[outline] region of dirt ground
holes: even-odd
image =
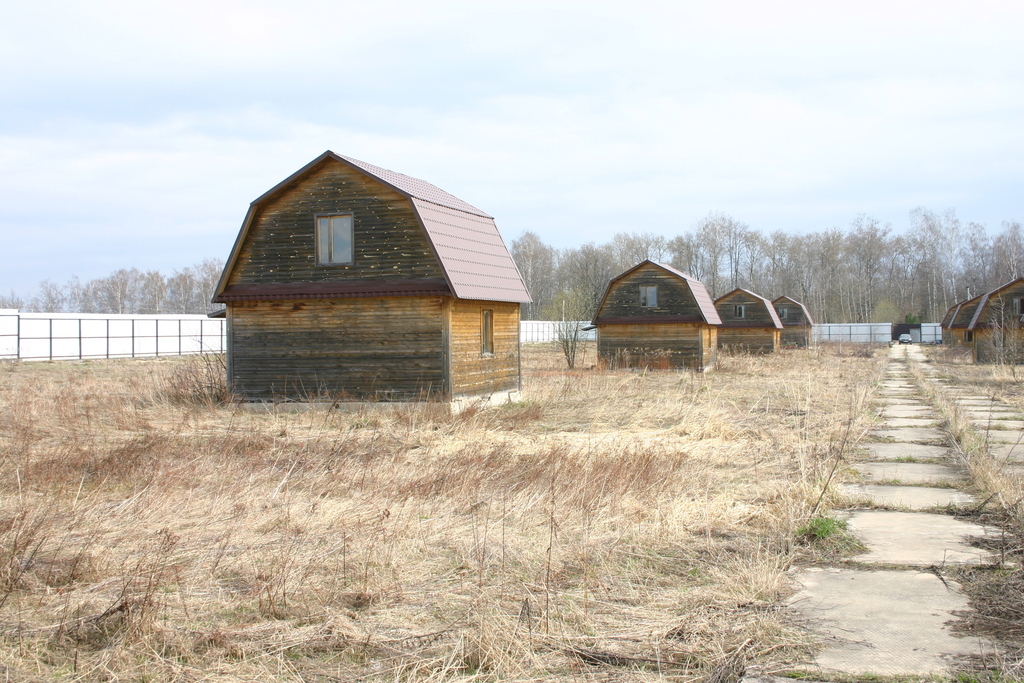
[[[438,680],[578,679],[583,680],[725,680],[741,664],[779,672],[814,648],[813,638],[791,624],[779,606],[789,590],[786,568],[834,550],[809,541],[808,522],[829,513],[829,478],[873,420],[866,401],[882,370],[885,352],[853,346],[783,351],[766,357],[726,356],[713,372],[598,370],[589,347],[580,368],[571,372],[551,345],[528,345],[523,348],[523,401],[453,417],[442,404],[384,405],[347,410],[257,411],[217,401],[223,389],[217,357],[0,365],[0,667],[11,680]]]

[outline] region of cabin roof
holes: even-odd
[[[760,301],[768,312],[774,327],[778,329],[783,329],[783,325],[772,303],[764,297],[743,288],[737,288],[715,300],[714,303],[716,306],[721,302],[730,297],[738,293],[743,293]]]
[[[332,152],[328,150],[252,202],[231,252],[218,286],[214,301],[226,301],[224,290],[246,236],[261,206],[328,161],[340,162],[391,188],[409,199],[430,245],[440,264],[449,292],[458,298],[526,303],[532,299],[491,215],[425,181]],[[291,287],[288,293],[294,298],[304,298],[306,293],[302,287]],[[261,297],[261,292],[248,292],[239,295],[249,299]],[[324,292],[306,286],[310,295],[324,297]],[[281,298],[282,293],[267,290],[267,294]],[[261,286],[276,289],[281,289],[281,284]],[[343,294],[343,285],[336,294]]]
[[[803,303],[785,295],[779,297],[772,302],[773,305],[781,302],[784,303],[798,306],[803,312],[804,317],[808,325],[813,325],[814,323],[808,309]]]
[[[973,330],[977,329],[985,323],[981,323],[981,318],[990,301],[999,295],[1004,290],[1012,286],[1019,284],[1024,283],[1024,278],[1017,278],[985,294],[980,297],[970,322],[967,324],[966,329]]]
[[[710,295],[702,282],[683,272],[668,265],[646,259],[633,267],[614,277],[610,280],[600,304],[597,309],[595,316],[599,315],[610,293],[616,282],[626,277],[647,264],[655,266],[684,281],[693,295],[704,322],[715,325],[721,325],[721,320],[715,308]],[[650,320],[634,318],[615,322],[695,322],[695,321],[678,317],[652,316]],[[598,324],[598,317],[594,318],[593,324]]]

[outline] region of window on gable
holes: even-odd
[[[324,215],[316,217],[317,265],[348,264],[353,262],[353,216],[349,214],[339,214],[337,215]]]
[[[657,307],[657,286],[640,286],[640,307]]]
[[[489,309],[482,310],[481,327],[481,352],[483,356],[492,356],[494,351],[493,338],[493,311]]]
[[[745,318],[745,305],[734,305],[734,317],[738,319]]]
[[[779,317],[781,319],[787,319],[788,317],[788,313],[789,309],[784,307],[778,309]]]
[[[1020,298],[1014,298],[1014,313],[1017,315],[1024,315],[1024,299]]]

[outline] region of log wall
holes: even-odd
[[[648,324],[614,324],[598,325],[598,354],[602,361],[610,367],[689,368],[703,370],[713,365],[715,354],[715,327],[700,323],[652,323]]]
[[[398,297],[374,299],[364,298],[333,300],[253,302],[229,303],[229,379],[233,392],[248,400],[310,399],[407,400],[445,392],[442,310],[444,297]]]
[[[719,348],[727,347],[749,353],[771,353],[778,348],[780,341],[780,330],[776,328],[748,327],[743,328],[722,326],[718,330],[718,344]]]
[[[804,348],[810,345],[811,335],[811,327],[808,325],[789,325],[784,322],[784,326],[780,336],[780,342],[782,346],[787,346],[800,348]]]
[[[403,195],[339,162],[330,160],[263,205],[254,217],[227,285],[296,282],[325,282],[343,280],[444,278],[441,268],[417,219],[410,201]],[[326,213],[352,213],[354,217],[354,251],[352,264],[316,265],[314,215]]]
[[[678,277],[652,264],[646,264],[632,273],[614,283],[597,315],[599,317],[637,317],[682,316],[687,315],[700,316],[701,312],[696,301],[685,282]],[[657,286],[657,307],[644,307],[640,305],[640,286]]]

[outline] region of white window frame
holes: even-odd
[[[484,357],[490,357],[494,355],[494,313],[493,309],[481,309],[481,355]]]
[[[780,307],[778,310],[780,320],[781,319],[788,319],[788,315],[789,309],[786,307]]]
[[[648,286],[640,285],[640,307],[646,307],[655,308],[658,306],[657,299],[657,286]]]
[[[745,319],[745,304],[735,304],[734,307],[734,317],[738,319]]]
[[[318,266],[351,265],[354,260],[354,215],[350,213],[319,214],[314,217],[316,252],[316,261]],[[347,231],[348,244],[346,253],[344,244],[339,247],[335,243],[338,236],[344,233],[340,231]]]

